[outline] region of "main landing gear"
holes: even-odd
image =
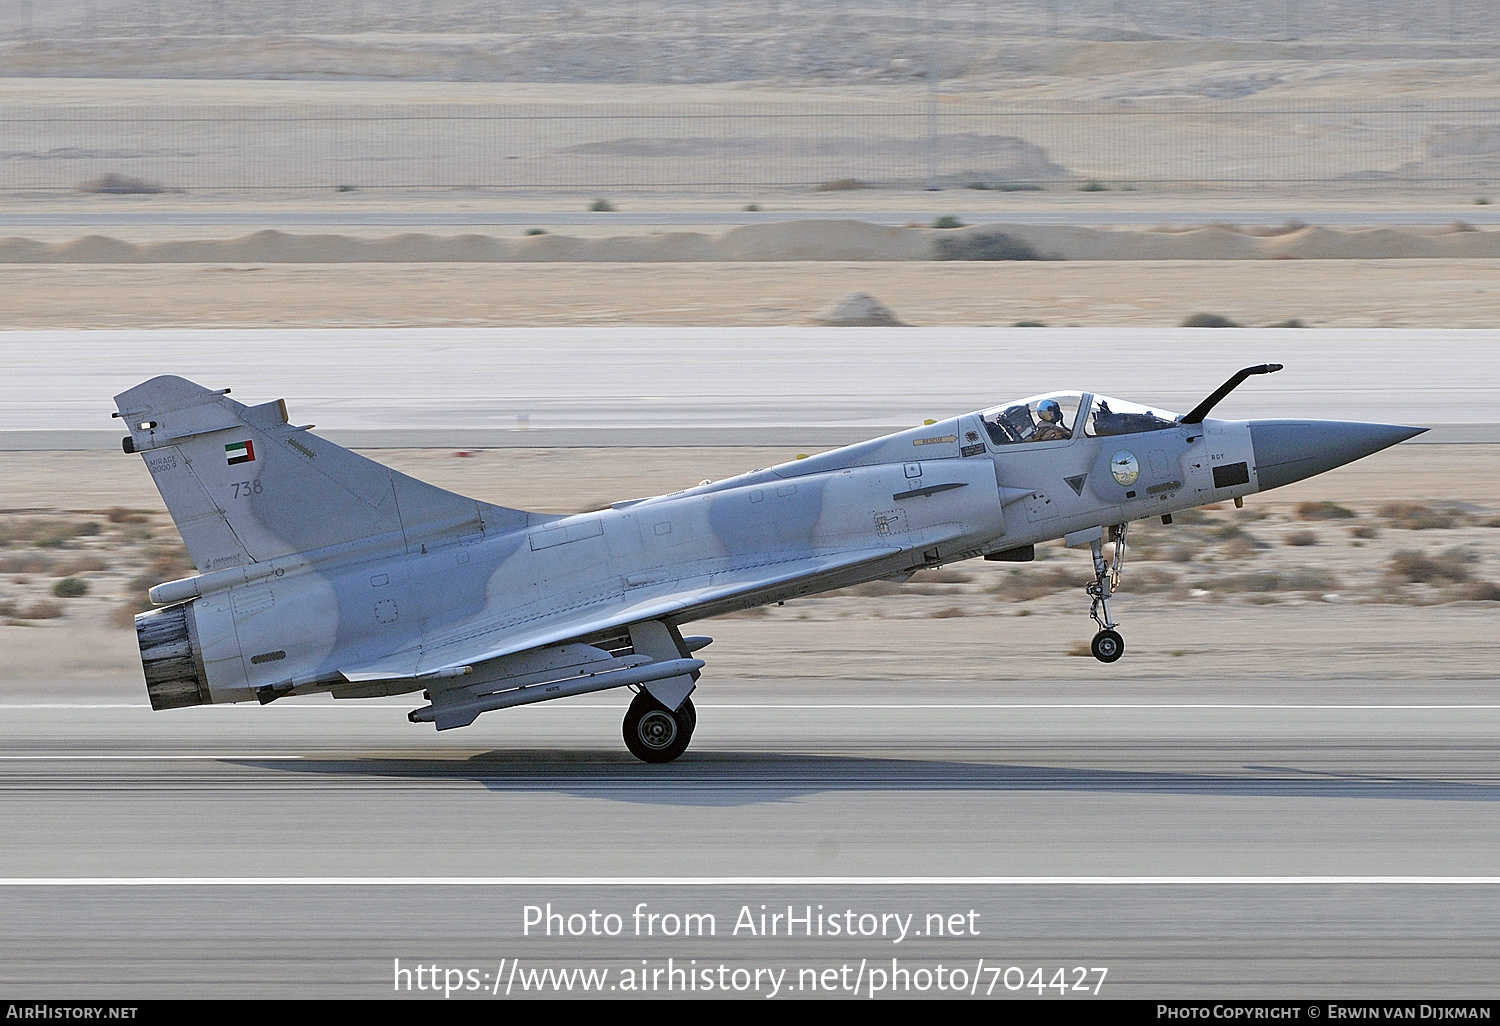
[[[643,688],[636,695],[625,715],[622,730],[625,743],[630,752],[640,760],[650,763],[665,763],[675,760],[687,749],[696,725],[696,714],[691,698],[686,698],[675,712],[666,708]]]
[[[1100,628],[1092,640],[1090,648],[1095,658],[1108,664],[1119,659],[1124,651],[1123,638],[1116,629],[1118,625],[1112,620],[1109,608],[1109,597],[1118,587],[1124,560],[1128,524],[1119,524],[1109,529],[1107,536],[1115,542],[1113,558],[1107,561],[1103,554],[1103,538],[1094,540],[1091,545],[1096,580],[1085,587],[1092,600],[1090,615]]]

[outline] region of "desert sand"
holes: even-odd
[[[692,231],[647,231],[592,237],[542,231],[517,238],[474,233],[450,234],[411,233],[371,238],[336,233],[318,234],[266,230],[239,237],[137,242],[96,234],[54,243],[20,236],[0,239],[0,264],[353,263],[599,262],[612,263],[778,262],[795,261],[881,262],[930,260],[985,261],[1448,259],[1483,260],[1500,258],[1500,231],[1479,229],[1459,220],[1442,229],[1345,229],[1289,224],[1281,228],[1246,228],[1230,225],[1148,230],[995,223],[961,227],[893,227],[852,219],[814,219],[739,226],[717,234]]]
[[[0,328],[141,328],[239,326],[500,326],[622,324],[758,326],[810,323],[831,304],[854,291],[868,292],[910,325],[999,325],[1036,320],[1052,326],[1134,325],[1169,326],[1196,312],[1215,312],[1247,325],[1271,325],[1295,318],[1313,326],[1493,328],[1500,320],[1500,261],[1383,260],[1379,261],[756,262],[752,263],[254,264],[10,265],[0,277]]]

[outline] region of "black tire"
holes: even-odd
[[[1101,630],[1094,637],[1091,643],[1091,651],[1095,658],[1104,663],[1111,663],[1119,659],[1123,654],[1125,646],[1121,635],[1113,630]]]
[[[624,718],[622,732],[626,746],[634,756],[644,762],[658,764],[671,762],[683,754],[689,745],[696,722],[696,715],[689,699],[674,713],[659,703],[644,689],[633,700]]]

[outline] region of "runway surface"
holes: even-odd
[[[296,423],[310,423],[341,444],[380,447],[453,446],[839,444],[1048,391],[1072,387],[1187,411],[1242,364],[1274,361],[1286,364],[1285,372],[1244,385],[1214,412],[1223,417],[1314,417],[1430,426],[1425,442],[1500,442],[1500,363],[1492,358],[1500,332],[1489,330],[858,328],[631,328],[171,330],[17,331],[0,333],[0,446],[13,449],[116,448],[121,433],[111,419],[113,395],[155,373],[179,373],[250,403],[285,398]]]
[[[617,987],[625,970],[685,965],[788,969],[790,981],[846,965],[870,987],[874,969],[964,967],[983,997],[990,969],[1084,969],[1105,968],[1104,997],[1470,997],[1494,994],[1500,975],[1493,953],[1500,938],[1500,680],[1387,682],[1368,678],[1312,683],[990,685],[712,681],[699,689],[699,731],[687,756],[665,768],[635,763],[617,738],[623,693],[483,716],[474,727],[439,735],[404,721],[409,701],[341,705],[325,700],[154,713],[137,703],[6,706],[0,733],[0,918],[0,982],[11,996],[383,996],[401,981],[393,962],[473,969],[486,990],[502,975],[545,967],[602,968]],[[839,916],[857,936],[747,933],[765,911]],[[663,936],[674,920],[636,936],[632,914],[643,901],[646,913],[713,915],[713,936]],[[548,904],[583,936],[524,935],[528,907]],[[592,910],[620,915],[621,936],[595,936],[583,923]],[[1026,996],[1010,974],[988,996]],[[889,915],[913,915],[899,944]]]

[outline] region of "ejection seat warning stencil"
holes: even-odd
[[[249,439],[239,442],[226,444],[225,449],[226,461],[228,465],[236,465],[254,461],[255,457],[252,443]]]

